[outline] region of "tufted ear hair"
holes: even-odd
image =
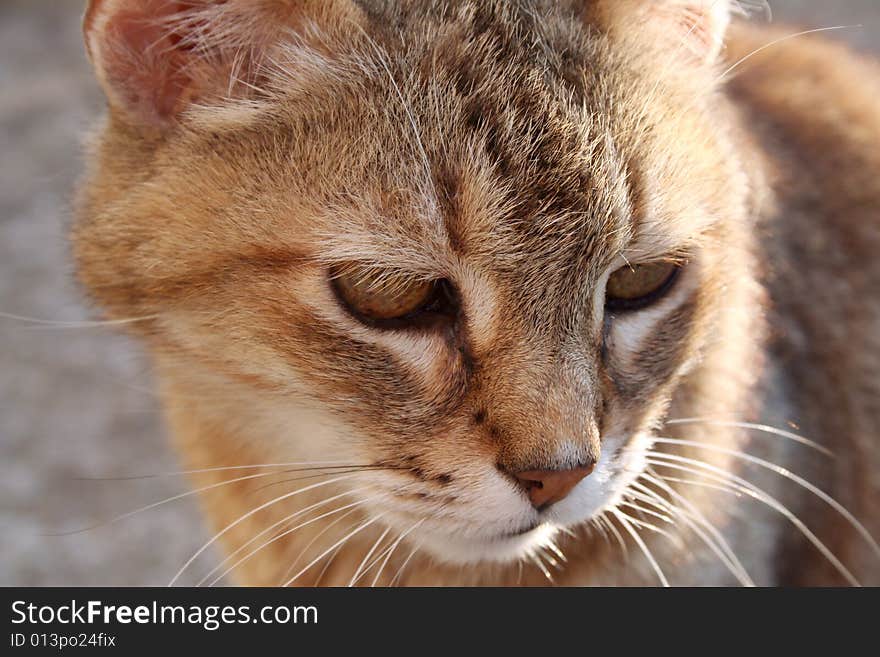
[[[726,32],[733,12],[741,10],[740,4],[734,0],[596,0],[590,4],[587,13],[589,19],[597,23],[613,35],[637,43],[648,34],[665,41],[664,47],[673,48],[681,47],[684,53],[690,53],[699,62],[711,64],[717,59],[723,45]]]
[[[84,17],[84,34],[87,52],[113,111],[119,112],[132,124],[161,128],[171,124],[192,102],[211,97],[227,97],[246,92],[270,48],[279,40],[285,31],[302,28],[309,22],[341,21],[351,17],[354,7],[345,0],[90,0]]]

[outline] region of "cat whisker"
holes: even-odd
[[[315,580],[313,584],[314,587],[319,587],[322,580],[326,573],[329,569],[338,554],[341,550],[343,546],[339,546],[331,553]]]
[[[785,36],[774,40],[754,50],[741,58],[722,73],[716,80],[716,82],[726,81],[727,77],[743,64],[755,56],[768,49],[793,39],[813,34],[841,30],[862,28],[863,25],[858,24],[856,25],[843,25],[814,29],[807,30]]]
[[[618,505],[617,509],[627,520],[637,528],[641,528],[657,534],[663,536],[679,549],[684,549],[684,544],[680,537],[676,536],[654,524],[634,517],[622,511]]]
[[[541,558],[541,554],[536,551],[529,555],[530,560],[535,564],[549,582],[553,584],[554,580],[553,577],[549,570],[546,567]]]
[[[239,482],[293,472],[332,469],[327,466],[305,468],[254,474],[235,478],[201,487],[152,503],[101,522],[79,529],[66,532],[50,533],[43,534],[48,537],[57,537],[74,535],[118,523],[133,516],[188,497]],[[255,493],[271,486],[314,478],[322,476],[355,473],[376,467],[381,469],[381,466],[357,466],[357,469],[350,469],[334,472],[322,472],[309,476],[287,479],[256,488],[248,493]],[[147,479],[165,475],[149,475],[151,476],[124,478],[76,478],[77,481],[125,481]],[[239,469],[246,469],[252,467],[276,467],[269,465],[265,466],[245,466],[238,468],[218,468],[190,471],[183,474]],[[176,476],[182,473],[174,473],[166,476]],[[351,468],[353,466],[331,466]]]
[[[654,84],[648,93],[639,115],[639,120],[634,129],[634,134],[639,134],[644,126],[644,122],[649,115],[647,110],[650,106],[657,98],[661,87],[672,67],[675,64],[678,57],[686,46],[688,40],[700,25],[700,20],[695,20],[693,24],[689,29],[682,37],[676,49],[671,52],[661,72],[658,76]],[[714,0],[707,10],[711,11],[721,0]]]
[[[358,509],[355,507],[328,524],[310,540],[306,544],[287,568],[282,578],[282,582],[287,580],[296,567],[300,560],[307,554],[309,549],[324,535],[346,518],[354,514]],[[339,546],[324,566],[319,576],[322,577],[331,564],[333,559],[342,546]],[[358,520],[350,525],[349,528],[353,527],[361,520]]]
[[[700,538],[728,569],[743,586],[753,587],[754,583],[743,565],[719,530],[693,505],[666,484],[651,470],[640,473],[640,478],[660,488],[691,510],[676,506],[666,501],[655,491],[637,482],[633,482],[632,487],[641,491],[646,495],[668,505],[669,510],[681,519],[684,524]]]
[[[666,482],[677,483],[688,485],[694,485],[726,492],[736,497],[741,498],[746,496],[741,491],[732,489],[728,485],[727,487],[720,484],[710,484],[704,481],[700,481],[695,479],[689,479],[665,475],[661,479]]]
[[[736,62],[707,85],[707,90],[711,90],[720,83],[724,83],[734,71],[758,54],[771,48],[793,39],[818,33],[847,29],[855,29],[863,27],[862,25],[840,25],[803,31],[777,39],[756,49]],[[647,110],[657,97],[660,85],[665,75],[660,77],[649,94],[648,99],[643,105],[642,115],[634,129],[629,134],[639,134],[644,131],[644,122],[649,116]],[[690,111],[704,96],[697,94],[693,102],[683,108],[675,108],[678,113]],[[654,120],[660,121],[665,120],[673,109],[669,109]],[[623,135],[615,135],[616,140]]]
[[[738,428],[757,431],[781,437],[787,438],[793,441],[807,446],[824,454],[829,457],[834,458],[833,452],[820,444],[792,432],[767,425],[745,422],[717,420],[706,418],[677,418],[675,419],[666,420],[665,425],[704,424],[711,426]]]
[[[588,528],[594,528],[599,531],[605,542],[610,548],[611,542],[608,532],[603,523],[599,521],[601,516],[596,516],[591,519],[588,524]]]
[[[379,570],[374,577],[370,587],[375,587],[384,568],[392,553],[400,543],[416,526],[421,525],[424,520],[421,520],[407,530],[398,534],[396,538],[394,538],[378,552],[368,564],[364,566],[353,583],[348,585],[351,586],[356,586],[378,563],[383,562]]]
[[[331,474],[335,475],[348,474],[354,474],[367,471],[386,470],[399,470],[408,468],[402,468],[387,466],[357,466],[331,472],[321,472],[314,474],[298,477],[286,479],[264,485],[249,491],[249,495],[272,487],[288,483],[310,479]],[[289,472],[294,472],[297,470],[284,471],[280,474],[285,474]],[[325,468],[313,468],[315,469],[326,470]]]
[[[295,575],[288,580],[284,585],[285,587],[289,586],[306,572],[334,549],[342,545],[354,536],[376,522],[384,516],[384,514],[380,514],[372,518],[368,519],[331,546],[308,564]]]
[[[239,559],[225,570],[217,577],[213,580],[210,586],[214,585],[236,569],[240,565],[248,560],[270,545],[302,528],[341,512],[364,504],[364,500],[359,500],[321,514],[315,517],[298,524],[284,531],[265,542]]]
[[[566,527],[560,527],[559,530],[562,533],[570,537],[571,538],[576,538],[576,534],[570,529]]]
[[[762,489],[738,476],[728,473],[721,469],[699,460],[656,452],[648,452],[650,457],[646,461],[649,465],[678,470],[705,477],[740,491],[753,498],[764,503],[784,516],[809,540],[852,586],[860,586],[859,582],[825,544],[794,514],[778,500]]]
[[[625,559],[629,559],[629,551],[625,541],[615,525],[611,521],[604,511],[599,517],[605,524],[618,543]]]
[[[76,481],[133,481],[160,478],[167,478],[185,476],[196,474],[237,470],[244,470],[274,468],[301,468],[299,469],[287,469],[282,472],[306,471],[310,469],[355,468],[371,467],[367,465],[356,465],[343,461],[309,461],[307,462],[296,462],[255,464],[202,468],[152,474],[117,477],[87,477],[75,478]]]
[[[673,519],[666,515],[649,509],[633,502],[627,501],[623,501],[618,506],[630,508],[642,514],[649,515],[670,524],[675,524]],[[631,493],[627,493],[627,497],[633,499],[637,496]]]
[[[369,562],[364,565],[353,584],[348,584],[349,588],[358,586],[361,581],[387,556],[400,538],[400,533],[396,537],[392,537],[389,542],[381,547],[372,558]],[[376,574],[377,578],[381,573],[381,568]],[[372,588],[376,586],[372,583],[368,586]]]
[[[408,565],[422,545],[419,543],[414,546],[394,576],[389,583],[389,587],[392,587],[400,581],[405,570]]]
[[[562,563],[567,563],[568,559],[567,559],[561,549],[551,540],[546,543],[545,547],[555,554],[559,559]]]
[[[631,484],[625,492],[624,499],[635,500],[646,504],[662,512],[660,515],[671,514],[675,514],[682,510],[667,499],[660,496],[653,491],[646,494],[638,485],[637,481]],[[638,471],[624,470],[627,472],[636,472]],[[645,511],[650,509],[643,508],[640,510]]]
[[[65,329],[80,329],[110,327],[116,327],[130,324],[158,319],[160,315],[152,315],[140,317],[110,320],[94,320],[66,321],[50,320],[0,312],[0,319],[6,319],[39,326],[46,328]]]
[[[543,559],[553,568],[558,571],[562,570],[561,569],[561,563],[547,550],[546,546],[542,545],[539,549]]]
[[[820,489],[801,477],[778,465],[738,450],[730,449],[718,446],[705,444],[695,441],[666,438],[659,437],[654,439],[654,443],[688,446],[695,447],[729,455],[764,468],[792,481],[808,491],[830,506],[848,522],[862,537],[870,546],[880,559],[880,547],[862,523],[857,520],[842,504]]]
[[[346,475],[310,485],[285,494],[272,499],[244,514],[228,525],[216,534],[193,554],[169,582],[168,587],[173,586],[194,561],[212,545],[223,536],[235,527],[260,511],[274,504],[302,493],[324,486],[339,482],[347,479],[351,479],[354,475]]]
[[[349,582],[347,587],[353,587],[358,580],[360,579],[362,571],[371,557],[385,538],[391,531],[391,527],[386,527],[384,531],[379,536],[362,560],[356,569]]]
[[[114,524],[136,515],[187,497],[243,481],[272,476],[278,474],[278,470],[270,472],[253,474],[227,480],[191,490],[144,506],[117,516],[105,521],[81,529],[65,532],[44,534],[45,536],[54,537],[67,536],[94,530],[98,528]]]
[[[707,86],[708,91],[720,84],[726,82],[732,72],[760,53],[775,46],[794,39],[812,34],[845,29],[852,29],[864,27],[860,25],[842,25],[808,30],[789,35],[775,40],[756,49],[736,62],[721,74],[712,80]],[[647,109],[653,101],[658,97],[653,93],[643,107],[642,117],[637,125],[637,132],[644,129],[643,123],[647,115]],[[703,97],[698,94],[692,103],[683,108],[675,108],[678,112],[691,110]],[[656,120],[663,120],[667,118],[670,110],[668,110]],[[659,85],[660,79],[655,88]]]
[[[635,499],[649,504],[658,508],[662,508],[657,500],[643,493],[638,493],[631,489],[627,494],[628,499]],[[687,549],[685,542],[677,535],[668,533],[667,537],[676,548],[683,551]],[[664,510],[681,519],[680,510],[668,503]],[[634,507],[630,504],[620,504],[620,506],[626,506],[637,509],[640,513],[644,513],[644,507],[638,506]],[[671,518],[667,521],[674,526],[678,525],[674,518]]]
[[[618,520],[636,543],[659,579],[663,587],[669,587],[669,583],[665,575],[650,550],[636,530],[632,527],[627,516],[614,507],[609,510]]]
[[[409,534],[417,529],[424,522],[424,518],[416,523],[400,535],[386,552],[385,556],[375,576],[370,585],[371,588],[376,586],[381,576],[392,555],[396,549]]]
[[[226,556],[223,561],[206,574],[195,586],[197,587],[201,586],[221,568],[252,544],[268,533],[282,525],[306,513],[344,497],[352,495],[364,489],[360,488],[338,494],[310,505],[291,514],[274,523],[254,536],[248,541]],[[219,581],[229,572],[239,565],[240,561],[234,564],[230,569],[212,581],[210,586],[214,586]],[[280,531],[272,540],[276,539],[283,535]]]

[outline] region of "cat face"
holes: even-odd
[[[456,562],[515,559],[612,505],[644,466],[637,455],[675,398],[687,412],[681,381],[699,371],[701,352],[724,318],[724,295],[749,278],[742,266],[746,187],[714,89],[713,55],[727,15],[693,2],[633,3],[537,3],[528,11],[508,3],[332,4],[314,10],[308,3],[114,2],[94,2],[85,26],[89,48],[112,105],[74,240],[82,279],[114,317],[147,317],[136,325],[170,378],[190,389],[204,384],[218,402],[218,419],[242,427],[242,438],[269,464],[315,459],[360,467],[344,485],[358,488],[370,513],[440,558]],[[155,44],[147,51],[122,47],[130,42]]]

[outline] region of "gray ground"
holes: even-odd
[[[84,527],[186,490],[182,481],[160,478],[138,481],[82,481],[87,478],[173,471],[177,466],[164,442],[161,418],[150,391],[150,380],[140,354],[129,341],[104,330],[35,324],[0,315],[0,585],[164,585],[206,537],[194,505],[188,499],[141,514],[119,523],[65,536],[50,535]],[[71,280],[65,242],[70,192],[80,169],[79,140],[103,104],[83,54],[79,28],[80,0],[0,0],[0,313],[61,322],[76,322],[91,317]],[[797,21],[810,27],[862,23],[863,28],[833,33],[863,48],[880,50],[880,1],[771,0],[777,21]]]

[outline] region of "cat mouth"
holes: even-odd
[[[474,535],[457,531],[429,522],[422,522],[408,534],[408,539],[413,541],[440,561],[453,564],[472,564],[482,562],[508,563],[522,558],[536,548],[551,542],[558,529],[554,524],[534,518],[514,528]],[[409,523],[405,522],[400,525],[405,528]]]

